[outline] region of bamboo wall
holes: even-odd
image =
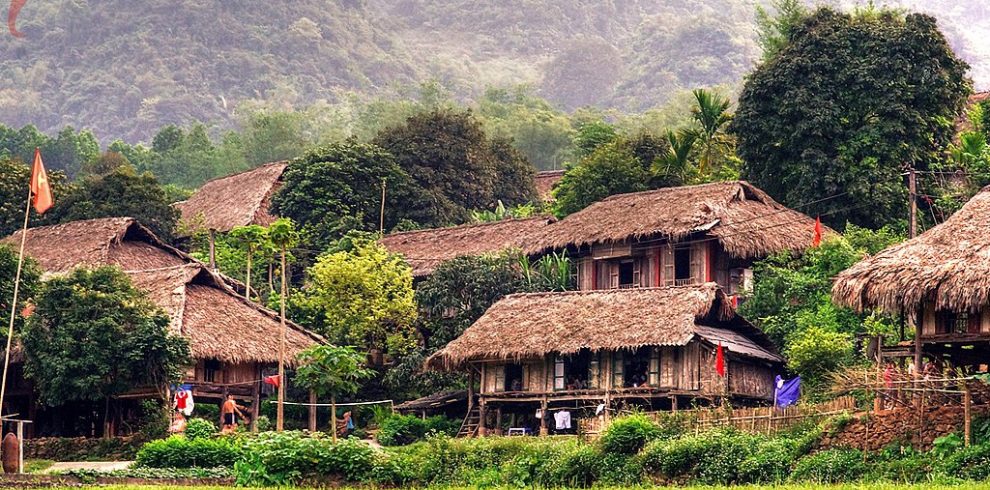
[[[719,407],[707,409],[681,410],[675,415],[692,430],[703,430],[720,427],[733,427],[739,430],[756,433],[770,433],[789,428],[809,419],[818,419],[844,412],[853,412],[856,408],[855,399],[849,395],[831,401],[819,404],[798,405],[775,409],[771,407],[739,408]],[[650,414],[656,419],[673,416],[670,412],[654,412]]]

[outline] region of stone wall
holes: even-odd
[[[132,460],[144,441],[140,437],[130,436],[129,437],[103,438],[57,438],[59,437],[26,439],[24,443],[25,459],[45,459],[57,461],[114,460]]]
[[[858,417],[836,433],[825,436],[821,443],[821,448],[843,447],[874,451],[879,450],[893,443],[899,443],[923,450],[930,449],[934,440],[939,437],[955,432],[962,433],[964,422],[963,407],[955,405],[927,407],[921,414],[916,408],[896,408]],[[990,413],[990,405],[972,406],[972,417]]]

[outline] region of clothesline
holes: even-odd
[[[332,407],[357,406],[381,404],[393,404],[395,400],[390,399],[384,400],[364,402],[340,403],[333,404],[325,403],[318,403],[284,402],[285,405],[307,406],[320,407]],[[278,400],[268,400],[267,402],[271,404],[277,404]]]

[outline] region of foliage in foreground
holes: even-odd
[[[176,437],[148,444],[138,457],[142,466],[183,467],[231,467],[238,485],[257,486],[314,485],[330,483],[396,487],[441,486],[585,487],[594,485],[685,484],[721,485],[807,483],[895,483],[983,481],[990,477],[990,444],[982,441],[968,449],[940,443],[939,448],[926,453],[895,445],[873,454],[844,448],[816,449],[823,435],[841,426],[830,421],[770,437],[724,429],[685,435],[663,420],[660,424],[641,414],[617,420],[596,442],[585,442],[572,437],[453,439],[445,435],[433,435],[409,445],[378,449],[352,437],[335,443],[326,435],[290,432],[195,440]],[[221,453],[223,461],[209,456]]]

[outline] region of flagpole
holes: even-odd
[[[18,261],[15,276],[13,296],[9,325],[8,329],[3,372],[0,382],[0,416],[2,416],[9,365],[16,312],[19,289],[19,283],[24,260],[24,251],[25,247],[31,203],[31,188],[29,186],[21,239],[19,250]],[[0,425],[0,432],[2,432],[2,425]]]

